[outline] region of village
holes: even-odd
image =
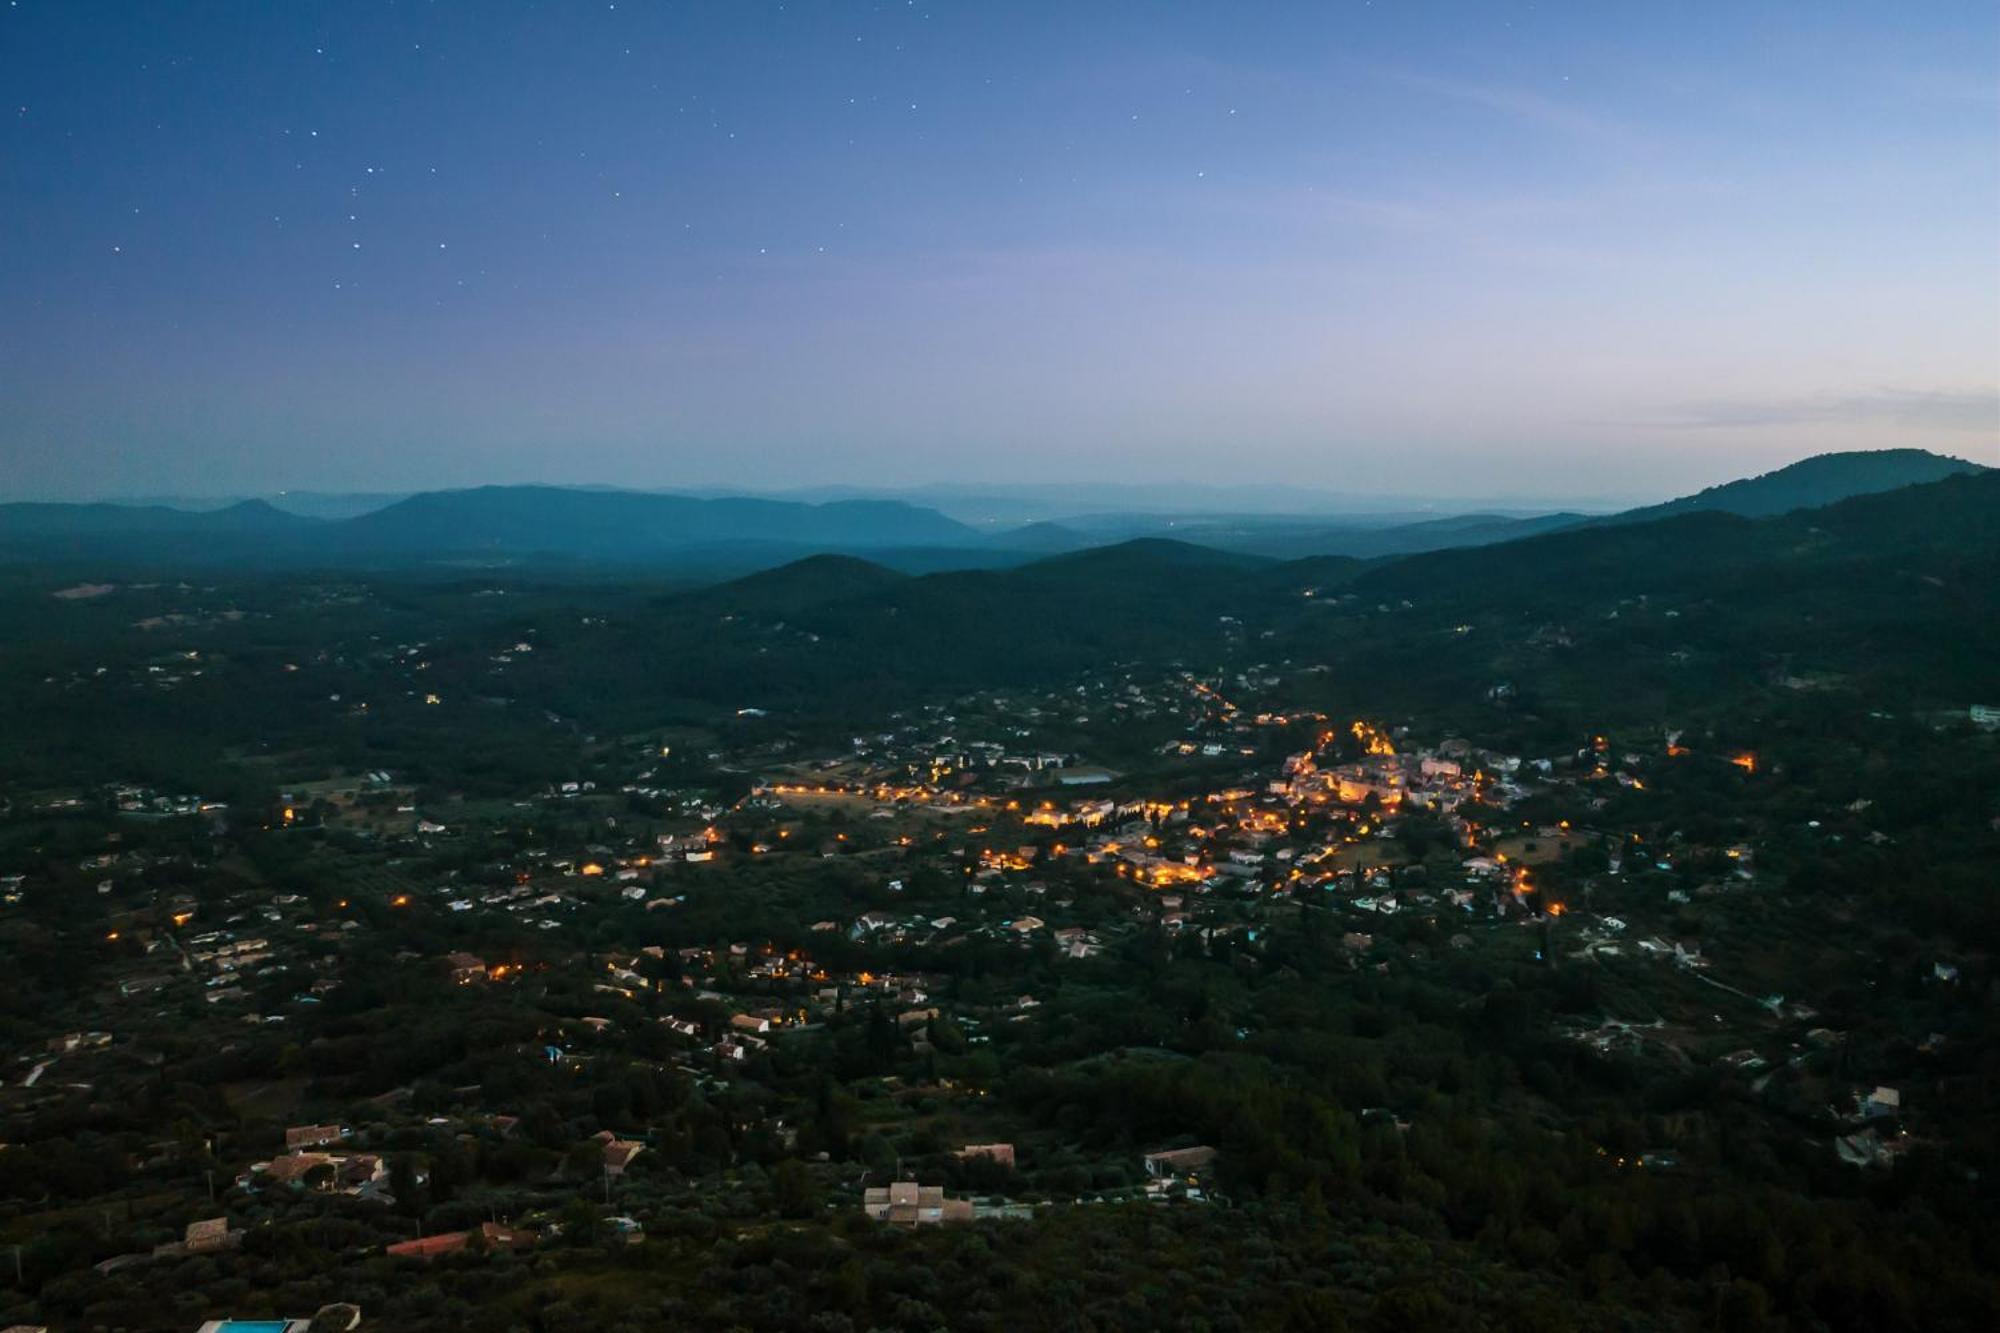
[[[1638,832],[1653,775],[1690,757],[1678,734],[1528,757],[1360,720],[1236,707],[1223,691],[1271,688],[1275,679],[1202,680],[1184,673],[1047,695],[975,700],[971,716],[933,705],[820,755],[761,731],[762,709],[742,710],[738,749],[705,752],[706,767],[743,774],[733,799],[711,785],[660,781],[674,747],[652,740],[610,748],[595,772],[502,802],[423,801],[389,769],[289,785],[269,817],[277,833],[315,840],[320,870],[292,886],[239,862],[221,890],[170,854],[140,850],[137,819],[177,815],[227,828],[228,806],[126,784],[54,799],[111,812],[106,848],[76,861],[104,912],[100,987],[78,1007],[78,1027],[13,1052],[0,1102],[9,1117],[36,1117],[170,1055],[150,1034],[190,1022],[222,1051],[313,1028],[381,964],[508,1008],[504,1059],[576,1080],[635,1069],[731,1113],[730,1140],[796,1151],[822,1135],[770,1097],[792,1045],[860,1029],[880,1071],[849,1085],[872,1125],[859,1166],[826,1164],[810,1195],[884,1224],[923,1226],[1130,1199],[1199,1205],[1215,1197],[1216,1145],[1166,1135],[1119,1163],[1059,1142],[991,1106],[1001,1056],[1029,1045],[1062,996],[1146,946],[1255,964],[1277,934],[1301,929],[1335,939],[1347,972],[1387,974],[1464,953],[1609,975],[1631,1008],[1558,1025],[1557,1034],[1602,1057],[1727,1071],[1773,1102],[1845,1086],[1819,1117],[1828,1154],[1862,1169],[1881,1166],[1919,1140],[1926,1110],[1889,1086],[1838,1083],[1842,1041],[1802,998],[1759,993],[1737,951],[1677,928],[1687,904],[1758,893],[1757,842],[1650,844]],[[222,1091],[244,1126],[226,1142],[159,1140],[133,1154],[138,1174],[204,1161],[208,1205],[150,1248],[101,1260],[101,1273],[233,1247],[300,1196],[339,1196],[399,1227],[398,1197],[439,1195],[439,1160],[517,1156],[538,1185],[471,1226],[382,1243],[393,1259],[533,1246],[583,1223],[635,1244],[662,1207],[728,1187],[726,1176],[632,1187],[658,1137],[639,1107],[612,1113],[581,1143],[545,1123],[527,1150],[523,1106],[491,1086],[405,1083],[342,1100],[323,1074],[317,1092],[282,1061]],[[1049,742],[1094,710],[1145,724],[1143,769]],[[18,872],[3,880],[9,912],[44,887]],[[1228,1039],[1249,1049],[1285,1036],[1240,1025]],[[1674,1151],[1632,1152],[1633,1166],[1673,1170]],[[1406,1131],[1415,1106],[1369,1109]],[[790,904],[744,909],[754,885]],[[340,1120],[280,1122],[308,1105]]]

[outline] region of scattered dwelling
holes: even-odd
[[[327,1124],[288,1127],[285,1132],[286,1151],[295,1153],[303,1150],[323,1147],[339,1143],[347,1137],[349,1130],[343,1126]]]
[[[182,1235],[181,1248],[191,1255],[211,1255],[242,1244],[243,1231],[230,1231],[229,1217],[205,1217],[200,1221],[192,1221]]]
[[[992,1161],[1011,1170],[1016,1164],[1014,1144],[1010,1143],[968,1145],[958,1150],[955,1156],[961,1161],[980,1160]]]
[[[290,1185],[303,1183],[316,1171],[324,1169],[326,1180],[330,1182],[337,1173],[342,1160],[329,1154],[313,1152],[301,1152],[275,1158],[262,1165],[260,1174],[274,1185]]]
[[[485,962],[477,956],[467,952],[452,952],[446,959],[447,967],[454,984],[468,985],[487,980],[488,972]]]
[[[1900,1091],[1884,1086],[1877,1086],[1861,1100],[1861,1114],[1868,1119],[1892,1118],[1901,1114]]]
[[[66,1033],[48,1040],[45,1048],[54,1055],[66,1054],[88,1049],[103,1049],[112,1043],[112,1034],[100,1031]]]
[[[441,1255],[460,1252],[476,1244],[479,1248],[521,1250],[532,1248],[537,1238],[534,1233],[489,1222],[474,1230],[444,1233],[389,1245],[384,1252],[391,1256],[429,1260]]]
[[[1144,1165],[1148,1176],[1158,1179],[1193,1176],[1211,1166],[1218,1154],[1215,1148],[1208,1146],[1194,1146],[1185,1148],[1160,1151],[1144,1154]]]
[[[646,1238],[643,1224],[628,1216],[615,1216],[605,1219],[605,1223],[613,1239],[622,1244],[634,1245],[643,1243]]]
[[[196,1221],[189,1224],[184,1233],[184,1244],[188,1252],[192,1254],[215,1252],[229,1247],[233,1243],[226,1216]]]
[[[226,1216],[194,1221],[186,1226],[182,1240],[157,1245],[151,1253],[155,1259],[182,1258],[194,1255],[213,1254],[240,1246],[245,1232],[230,1230]],[[118,1262],[121,1267],[128,1261],[142,1260],[144,1255],[132,1256],[121,1256]]]
[[[1836,1137],[1833,1145],[1840,1160],[1850,1165],[1866,1168],[1881,1167],[1891,1164],[1902,1149],[1902,1140],[1884,1140],[1872,1127],[1851,1134]]]
[[[924,1025],[941,1017],[941,1011],[935,1006],[904,1011],[897,1016],[898,1026],[904,1029]]]
[[[643,1142],[620,1139],[610,1131],[605,1130],[592,1137],[602,1145],[602,1158],[604,1170],[609,1177],[616,1178],[622,1176],[630,1164],[646,1149]]]
[[[864,1211],[871,1219],[907,1226],[965,1222],[972,1220],[973,1212],[971,1201],[946,1199],[941,1186],[924,1186],[907,1181],[866,1189],[864,1197]]]

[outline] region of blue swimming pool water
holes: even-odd
[[[219,1333],[285,1333],[290,1321],[285,1320],[249,1321],[232,1320],[221,1323]]]

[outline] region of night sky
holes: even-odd
[[[0,0],[0,493],[4,498],[387,489],[529,480],[746,487],[1078,480],[1285,484],[1331,491],[1633,497],[1682,491],[1829,449],[1913,445],[1999,463],[2000,20],[1991,1],[1880,3],[938,3],[209,3]]]

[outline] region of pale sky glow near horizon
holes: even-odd
[[[1275,486],[1353,494],[1665,497],[1836,449],[1918,447],[2000,465],[2000,14],[1990,3],[876,3],[128,3],[16,0],[0,19],[0,499],[410,489],[517,481],[756,488],[1083,481]]]

